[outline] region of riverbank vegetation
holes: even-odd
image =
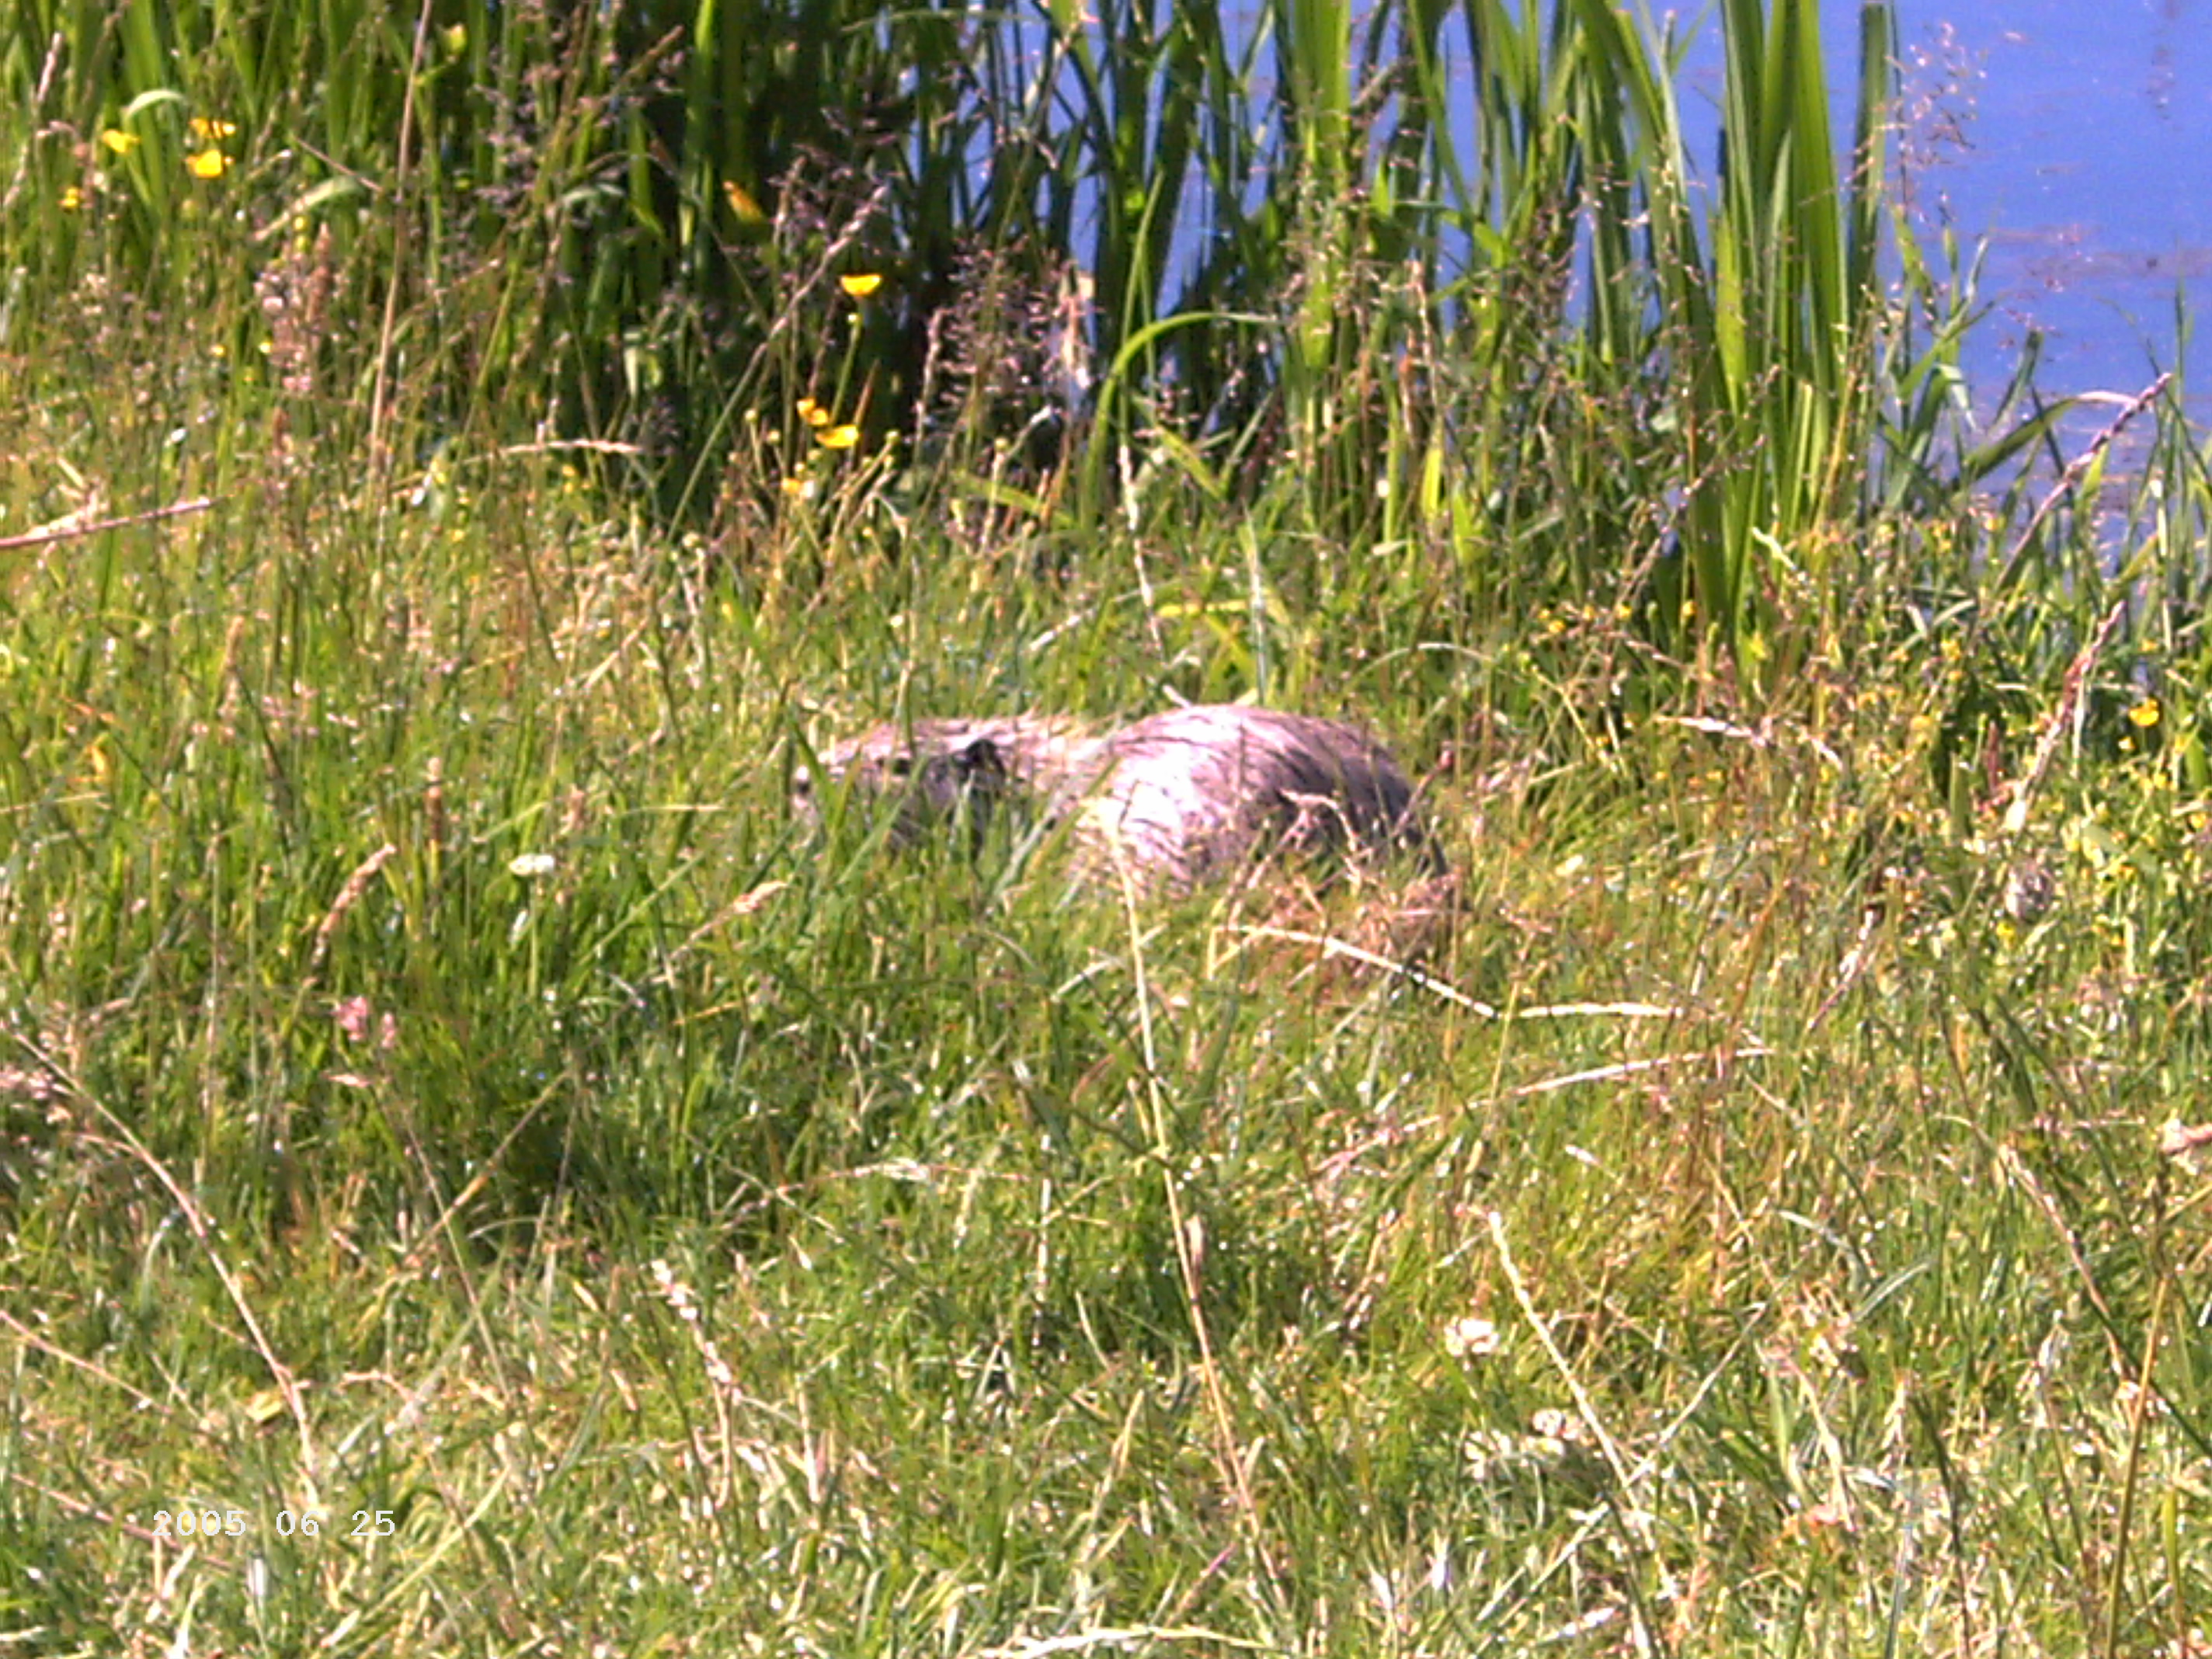
[[[0,1629],[21,1652],[2194,1653],[2209,1593],[2203,1073],[2211,840],[2205,451],[2172,380],[2068,406],[1960,380],[1973,252],[1912,210],[1923,111],[1883,7],[1838,53],[1801,0],[1723,0],[1725,168],[1683,106],[1678,39],[1610,5],[1276,3],[1037,11],[709,3],[60,6],[17,0],[0,59]],[[1103,717],[1237,697],[1370,722],[1419,775],[1456,890],[1304,874],[1162,901],[1071,895],[1048,844],[895,849],[856,811],[795,821],[788,781],[830,738],[895,715],[1063,709]]]

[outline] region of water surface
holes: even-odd
[[[1896,8],[1915,206],[1927,225],[1948,217],[1966,243],[1990,239],[1982,296],[1995,307],[1970,345],[1967,371],[1984,401],[2002,386],[2031,328],[2045,334],[2040,384],[2047,392],[2137,391],[2178,361],[2174,302],[2178,288],[2192,298],[2212,273],[2212,3],[2190,0],[1901,0]],[[1847,94],[1855,72],[1858,7],[1850,0],[1823,0],[1823,27],[1830,81]],[[2212,390],[2204,340],[2188,349],[2190,404],[2202,415]],[[1692,75],[1692,89],[1718,98],[1718,42],[1711,28]]]

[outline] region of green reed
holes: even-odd
[[[417,463],[432,446],[569,439],[692,520],[774,507],[756,439],[763,422],[778,433],[787,481],[811,434],[792,411],[808,397],[871,447],[920,439],[909,483],[925,492],[1006,476],[973,441],[981,430],[1037,452],[1026,471],[1086,448],[1085,519],[1138,469],[1181,456],[1243,492],[1287,459],[1316,532],[1360,540],[1440,530],[1462,489],[1517,520],[1521,484],[1555,421],[1667,422],[1618,477],[1584,479],[1618,517],[1690,480],[1679,529],[1705,616],[1732,652],[1771,630],[1760,535],[1785,545],[1851,496],[1879,402],[1872,270],[1890,56],[1886,9],[1868,9],[1856,151],[1837,175],[1814,14],[1803,5],[1726,8],[1728,170],[1705,223],[1670,82],[1679,47],[1604,7],[1389,5],[1355,27],[1348,5],[1296,0],[1261,11],[1241,41],[1212,6],[1123,4],[1022,15],[817,0],[796,7],[633,0],[612,7],[437,7],[408,18],[346,7],[126,6],[111,31],[61,7],[21,0],[5,68],[25,187],[9,192],[6,228],[33,299],[97,268],[156,306],[234,305],[294,235],[325,235],[347,328],[322,344],[336,378],[381,391],[368,422]],[[1560,406],[1545,367],[1579,350],[1582,414]],[[836,303],[845,276],[884,279],[863,318]],[[1452,78],[1474,70],[1473,125],[1463,131]]]

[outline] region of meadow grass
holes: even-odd
[[[1284,699],[1373,720],[1426,775],[1462,908],[1416,957],[1374,921],[1387,890],[1123,906],[1067,892],[1045,854],[894,854],[855,816],[811,840],[784,805],[799,748],[898,706],[1118,708],[1243,689],[1212,668],[1245,560],[1235,531],[1098,541],[1036,580],[1024,552],[927,539],[891,562],[854,539],[779,591],[594,515],[593,497],[533,457],[453,492],[443,517],[285,479],[205,513],[17,554],[8,618],[6,1474],[12,1639],[31,1651],[586,1649],[1028,1651],[1042,1643],[1327,1651],[1589,1650],[2145,1650],[2182,1640],[2201,1578],[2197,1180],[2159,1152],[2160,1125],[2196,1117],[2204,848],[2160,756],[2069,747],[2035,790],[2020,841],[2057,884],[2056,907],[2008,906],[1997,826],[1960,836],[1931,781],[1972,664],[1887,615],[1808,665],[1759,722],[1606,716],[1602,690],[1628,642],[1607,617],[1393,654],[1400,618],[1273,643]],[[172,465],[158,425],[83,447],[123,380],[41,391],[50,430],[116,483]],[[153,1540],[159,1511],[239,1511],[243,1536]],[[12,487],[64,455],[33,434]],[[321,1516],[318,1539],[278,1535],[285,1510]]]
[[[1399,125],[1362,165],[1370,88],[1297,70],[1274,218],[1204,319],[1170,330],[1157,231],[1122,228],[1091,427],[992,374],[1036,340],[1039,256],[1010,240],[963,268],[1024,345],[972,309],[909,428],[878,296],[837,283],[853,183],[719,155],[736,59],[650,53],[652,8],[473,8],[421,40],[330,7],[320,33],[240,36],[212,12],[127,8],[96,52],[33,5],[3,65],[33,115],[0,153],[15,269],[0,363],[0,1638],[24,1653],[2191,1653],[2207,1594],[2204,1138],[2208,478],[2172,385],[2108,417],[2153,431],[2128,479],[2045,411],[1970,423],[1954,374],[1972,264],[1891,222],[1898,275],[1870,291],[1881,169],[1839,182],[1792,7],[1729,7],[1734,88],[1761,158],[1710,223],[1692,212],[1660,41],[1596,8],[1468,9],[1494,84],[1474,178],[1445,144],[1432,15],[1406,14]],[[1050,842],[894,848],[862,811],[794,817],[788,781],[828,741],[898,713],[1138,712],[1239,696],[1370,723],[1408,763],[1455,876],[1449,911],[1400,878],[1308,878],[1141,900],[1073,888]],[[1162,55],[1114,54],[1060,22],[1090,153],[1249,205],[1235,129],[1114,119],[1227,48],[1196,10],[1103,20]],[[1198,419],[1146,351],[1206,328],[1267,348]],[[690,207],[734,216],[651,269],[582,238],[611,191],[645,241]],[[1443,296],[1421,264],[1479,221],[1492,258]],[[1280,50],[1340,53],[1346,17],[1300,0]],[[465,124],[532,89],[532,153]],[[1015,149],[1070,189],[1085,165],[1046,125]],[[690,289],[677,268],[706,246],[729,269]],[[343,164],[313,184],[288,133]],[[710,351],[708,310],[755,305]],[[848,69],[887,46],[831,29]],[[1561,309],[1577,258],[1597,298]]]

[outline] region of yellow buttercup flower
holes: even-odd
[[[118,156],[127,155],[142,143],[137,135],[116,128],[108,128],[100,134],[100,141],[103,146],[112,154]]]
[[[824,428],[817,432],[817,441],[824,447],[840,450],[854,447],[859,441],[860,434],[859,426],[853,424],[843,424]]]
[[[2160,719],[2161,712],[2158,700],[2154,697],[2147,697],[2130,708],[2127,713],[2128,720],[2139,728],[2147,729],[2155,726]]]
[[[238,128],[234,123],[211,118],[195,116],[187,120],[187,130],[193,142],[205,147],[237,135]]]
[[[829,424],[834,419],[830,413],[811,397],[802,397],[797,401],[796,409],[802,418],[808,425],[819,428]]]
[[[840,285],[848,295],[856,299],[865,298],[875,292],[882,284],[883,277],[879,273],[854,273],[840,277]]]
[[[796,475],[783,477],[781,483],[782,491],[791,498],[802,501],[812,499],[816,493],[816,483],[812,478]]]
[[[219,149],[210,146],[185,158],[185,166],[194,176],[205,181],[221,178],[232,164],[231,159]]]
[[[63,191],[58,199],[58,205],[64,212],[75,212],[81,208],[82,201],[82,193],[78,186],[70,185]]]

